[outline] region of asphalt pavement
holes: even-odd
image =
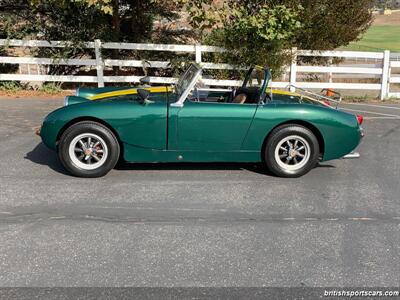
[[[48,112],[62,105],[62,100],[0,99],[0,286],[42,286],[51,287],[74,286],[152,286],[177,287],[202,286],[267,286],[284,287],[319,286],[399,286],[400,275],[400,104],[354,104],[341,106],[354,112],[360,111],[367,117],[365,123],[366,137],[358,150],[362,156],[357,160],[339,160],[323,163],[304,177],[297,179],[284,179],[271,176],[258,164],[126,164],[98,179],[82,179],[69,176],[59,163],[56,154],[43,146],[33,130]]]

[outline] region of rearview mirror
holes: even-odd
[[[150,94],[151,93],[147,90],[143,89],[139,89],[137,90],[138,94],[143,101],[147,100]]]
[[[138,94],[141,99],[141,103],[144,104],[154,103],[154,101],[151,101],[148,99],[150,95],[150,92],[148,90],[142,89],[138,89],[137,92]]]

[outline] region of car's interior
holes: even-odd
[[[269,75],[269,71],[259,67],[254,67],[249,70],[246,75],[242,86],[237,88],[220,89],[210,88],[203,85],[201,79],[197,84],[189,97],[189,100],[195,102],[221,103],[240,104],[257,104],[264,100],[269,95],[265,95],[265,91],[270,77]]]

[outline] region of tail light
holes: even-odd
[[[362,124],[364,120],[364,117],[361,115],[357,115],[356,117],[359,125],[363,125]]]

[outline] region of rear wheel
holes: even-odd
[[[319,157],[319,144],[317,139],[313,133],[307,128],[297,125],[288,124],[279,127],[274,130],[267,141],[265,149],[265,161],[268,168],[277,176],[291,178],[299,177],[309,172],[317,164]]]
[[[59,145],[59,156],[60,160],[66,169],[74,175],[81,177],[100,177],[105,175],[115,166],[118,161],[120,150],[118,142],[114,134],[105,126],[95,122],[85,121],[74,124],[65,131],[61,137]]]

